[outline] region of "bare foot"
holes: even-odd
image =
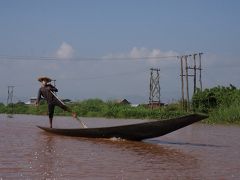
[[[72,113],[72,117],[76,119],[77,118],[77,114],[78,113],[74,112]]]

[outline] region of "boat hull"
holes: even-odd
[[[182,117],[165,120],[154,121],[142,123],[128,125],[109,127],[92,128],[76,129],[62,129],[50,128],[38,126],[41,129],[50,133],[67,136],[81,137],[94,138],[110,138],[114,137],[119,138],[130,140],[139,141],[150,138],[158,137],[167,134],[196,122],[204,119],[208,117],[207,116],[198,114],[194,114]]]

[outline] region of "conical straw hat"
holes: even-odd
[[[51,82],[53,80],[51,78],[44,76],[41,77],[40,78],[39,76],[38,81],[41,82],[45,80],[47,82]]]

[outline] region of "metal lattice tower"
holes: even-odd
[[[13,92],[14,86],[8,86],[8,92],[7,105],[9,105],[10,103],[11,107],[10,114],[13,114]],[[11,117],[10,115],[9,117]]]
[[[160,106],[160,80],[159,82],[160,78],[160,74],[159,76],[160,69],[153,68],[149,69],[151,70],[150,75],[150,91],[149,100],[149,104],[153,109],[153,106]]]
[[[13,102],[13,90],[14,86],[8,86],[8,92],[7,105],[14,103]]]

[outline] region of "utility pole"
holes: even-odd
[[[193,92],[195,95],[197,88],[197,69],[199,72],[199,84],[201,92],[202,90],[202,81],[201,76],[202,72],[201,74],[202,69],[201,64],[201,55],[204,53],[195,53],[191,56],[193,56],[193,67],[188,67],[188,69],[192,69],[194,71],[192,76],[194,77],[194,85]],[[197,59],[198,60],[198,64],[197,61]],[[197,58],[198,56],[198,59]]]
[[[197,89],[197,69],[199,72],[199,83],[200,89],[202,92],[202,87],[201,70],[202,70],[201,65],[201,55],[204,53],[195,53],[191,55],[187,55],[179,56],[181,65],[181,81],[182,103],[182,108],[187,110],[188,112],[190,108],[190,104],[189,85],[189,77],[193,77],[193,94],[195,94]],[[193,65],[191,66],[188,65],[189,59],[191,57],[193,57]],[[184,84],[184,80],[183,76],[185,76],[185,82]],[[189,70],[193,70],[193,72],[189,72]],[[184,67],[185,69],[185,75],[184,72]],[[185,99],[185,93],[186,95],[186,100]],[[185,66],[184,63],[184,59],[185,61]],[[186,83],[186,87],[184,86]],[[198,64],[197,61],[197,59],[198,60]],[[191,58],[190,60],[192,60]],[[186,93],[185,91],[186,89]],[[185,100],[186,102],[185,104]],[[198,56],[198,59],[197,58]]]
[[[160,84],[159,79],[160,81],[160,74],[159,76],[160,69],[154,68],[149,69],[151,70],[150,75],[150,91],[149,100],[149,104],[153,110],[154,105],[159,106],[160,106]]]
[[[180,74],[181,78],[181,85],[182,99],[182,103],[181,101],[182,105],[183,110],[185,106],[184,103],[184,82],[183,75],[184,77],[183,70],[183,56],[180,57],[181,65],[181,76]]]
[[[187,99],[186,108],[188,112],[189,109],[189,89],[188,76],[189,78],[188,70],[189,66],[188,68],[188,60],[187,62],[188,55],[185,55],[185,68],[186,72],[185,76],[186,80],[186,91],[187,95],[186,93]]]
[[[196,66],[196,55],[198,54],[194,53],[196,54],[193,54],[194,65],[193,70],[194,68],[194,95],[196,92],[196,69],[197,71]]]
[[[199,74],[200,72],[199,76],[200,88],[201,92],[202,90],[202,80],[201,76],[202,78],[202,72],[201,74],[202,68],[202,67],[201,63],[202,65],[201,61],[201,57],[203,54],[204,53],[199,53]]]

